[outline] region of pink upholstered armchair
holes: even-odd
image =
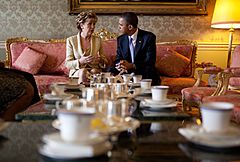
[[[230,68],[224,69],[224,70],[218,67],[208,64],[207,67],[204,67],[203,70],[199,70],[197,76],[197,80],[194,86],[195,87],[186,88],[182,90],[182,94],[183,108],[185,111],[189,106],[191,109],[191,106],[197,107],[201,104],[204,97],[211,96],[216,96],[232,94],[236,93],[236,91],[230,91],[236,89],[240,89],[240,45],[238,45],[234,50],[231,64]],[[217,88],[209,87],[198,87],[198,86],[203,74],[217,75],[215,74],[219,73],[218,82]],[[219,72],[221,72],[221,76],[220,74]]]
[[[224,72],[221,68],[217,67],[206,67],[203,69],[198,71],[198,73],[197,77],[198,77],[197,81],[193,87],[185,88],[181,91],[182,93],[182,97],[183,109],[184,111],[189,110],[191,110],[192,107],[199,107],[205,97],[212,96],[230,95],[234,94],[238,94],[238,92],[231,90],[228,89],[229,82],[229,78],[233,76],[233,74],[229,72]],[[198,87],[198,81],[201,80],[203,74],[216,75],[217,73],[217,86],[215,87],[207,86],[209,87]],[[240,69],[239,67],[239,71],[240,73]]]

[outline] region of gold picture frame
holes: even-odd
[[[138,14],[153,15],[206,15],[207,13],[206,6],[207,4],[206,0],[69,0],[69,14],[77,14],[83,11],[90,10],[91,10],[98,14],[106,14],[110,15],[115,14],[119,14],[128,11],[134,12]]]

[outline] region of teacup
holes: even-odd
[[[70,78],[70,80],[68,84],[71,85],[78,85],[78,78]]]
[[[142,75],[134,75],[133,78],[133,83],[139,83],[142,79]]]
[[[128,92],[128,88],[127,84],[123,83],[115,83],[113,84],[112,85],[113,90],[116,94],[117,95],[122,94],[126,94]]]
[[[234,106],[233,104],[225,102],[209,102],[201,105],[202,124],[203,128],[206,132],[225,132],[229,128],[230,120],[231,113]]]
[[[64,141],[71,142],[81,141],[88,138],[90,131],[91,121],[95,114],[91,109],[86,109],[72,110],[62,109],[58,111],[58,118],[61,124],[60,127],[60,133],[61,137]]]
[[[129,74],[126,74],[122,75],[122,76],[124,84],[125,83],[129,83],[132,78],[133,77]]]
[[[169,87],[170,86],[154,86],[151,88],[152,96],[152,100],[158,101],[165,100],[167,99],[167,95]]]
[[[123,98],[121,99],[119,99],[121,112],[120,116],[123,118],[131,115],[137,108],[137,102],[134,100]]]
[[[82,91],[83,91],[82,94],[83,98],[85,98],[89,101],[95,101],[102,100],[106,97],[107,93],[106,95],[105,92],[103,88],[97,88],[89,87],[91,88],[87,87],[89,88],[83,88]]]
[[[152,79],[142,79],[140,83],[142,89],[150,89],[151,87]]]
[[[65,93],[65,89],[66,83],[62,83],[58,82],[60,83],[55,83],[50,86],[51,91],[52,95],[60,95]]]

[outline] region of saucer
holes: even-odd
[[[71,94],[65,93],[59,95],[55,95],[48,93],[50,94],[44,94],[43,99],[48,100],[61,100],[71,98],[75,95]]]
[[[239,137],[240,135],[240,129],[236,127],[232,126],[228,126],[230,127],[224,131],[218,132],[209,132],[205,131],[205,129],[200,125],[189,125],[191,126],[187,126],[188,130],[192,132],[193,134],[195,133],[200,134],[204,136],[207,136],[209,138],[219,138],[223,139],[224,138],[228,138]]]
[[[98,133],[105,135],[110,135],[118,133],[129,130],[133,130],[137,129],[140,125],[140,122],[137,120],[133,118],[129,117],[125,117],[124,119],[114,122],[116,123],[110,124],[110,122],[106,122],[108,123],[101,127],[93,127],[92,125],[92,131]],[[52,122],[52,126],[57,129],[59,129],[61,124],[59,120],[57,119]]]
[[[107,151],[111,150],[112,148],[112,146],[109,141],[105,142],[90,146],[91,145],[67,145],[60,147],[53,146],[51,145],[45,144],[39,147],[39,153],[45,156],[53,158],[62,159],[70,159],[83,158],[87,158],[101,155],[107,153]]]
[[[154,100],[150,98],[149,100],[147,97],[144,101],[152,105],[152,104],[155,105],[166,105],[174,102],[176,100],[171,99],[167,99],[161,100],[160,101]]]
[[[86,87],[84,85],[80,84],[66,84],[65,87],[66,90],[81,90],[79,89]]]
[[[72,142],[67,142],[62,139],[60,133],[58,132],[56,133],[54,133],[46,135],[43,136],[43,141],[49,145],[56,146],[60,146],[58,147],[69,145],[92,145],[104,142],[107,140],[107,137],[96,133],[90,133],[90,134],[87,138],[81,139],[80,138],[76,141]]]
[[[141,107],[148,107],[148,109],[157,110],[164,109],[169,108],[167,109],[172,108],[177,106],[177,102],[176,101],[168,104],[152,104],[151,102],[151,104],[147,102],[143,101],[141,101],[140,106]]]
[[[140,85],[141,87],[140,82],[136,82],[136,83],[131,82],[127,84],[130,86],[135,87],[140,87]]]
[[[204,146],[212,147],[217,148],[227,148],[240,146],[240,137],[239,139],[240,133],[240,129],[236,127],[231,126],[227,131],[220,133],[207,132],[203,130],[204,129],[200,126],[194,125],[195,126],[184,128],[180,128],[179,127],[178,132],[188,140],[193,143]]]
[[[152,94],[151,89],[142,89],[141,92],[143,94],[151,94],[151,92]]]

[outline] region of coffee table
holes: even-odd
[[[113,149],[106,154],[101,156],[92,158],[68,160],[60,159],[54,159],[38,154],[38,148],[41,144],[42,135],[58,131],[51,126],[51,121],[24,122],[11,122],[9,127],[0,132],[0,150],[1,152],[0,157],[1,161],[12,162],[10,161],[21,162],[25,161],[30,162],[34,162],[38,161],[45,162],[61,161],[64,162],[73,161],[96,162],[124,162],[155,162],[162,161],[171,162],[182,161],[186,162],[197,161],[235,161],[240,160],[239,148],[232,152],[225,151],[207,150],[201,149],[187,142],[177,131],[178,128],[187,126],[185,125],[191,121],[161,121],[161,129],[157,131],[151,130],[151,122],[144,122],[138,130],[137,128],[136,134],[131,134],[124,132],[119,135],[119,140],[111,143],[114,145]]]

